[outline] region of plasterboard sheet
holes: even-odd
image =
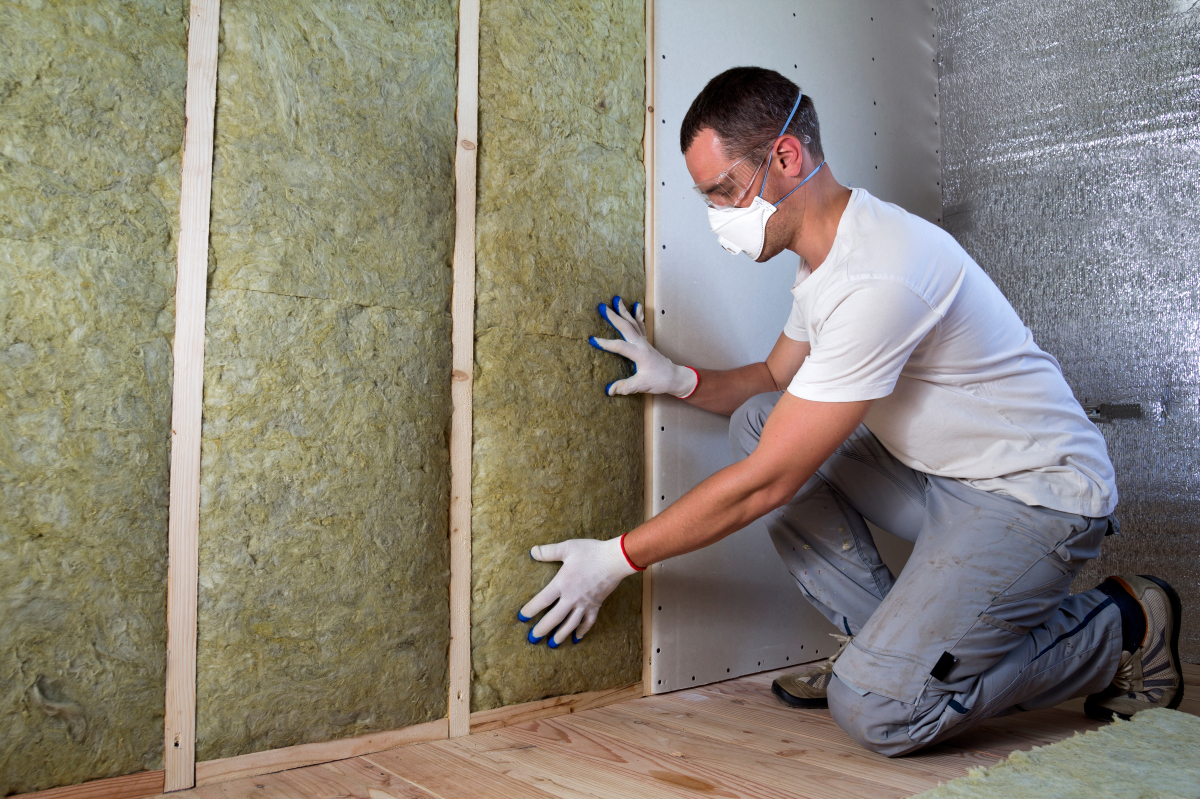
[[[729,368],[765,359],[789,312],[798,256],[786,252],[764,265],[722,251],[708,228],[704,206],[695,196],[678,144],[678,128],[691,101],[711,77],[732,66],[757,65],[775,69],[795,80],[817,105],[827,163],[842,184],[865,189],[935,223],[942,221],[934,3],[888,0],[782,2],[761,0],[733,5],[715,0],[658,0],[655,5],[656,156],[655,161],[655,251],[656,345],[677,362],[713,368]],[[831,627],[804,599],[774,550],[761,520],[712,547],[653,566],[652,688],[659,693],[819,658],[832,653]],[[708,476],[730,464],[727,419],[668,398],[655,403],[654,510],[658,513]],[[894,570],[901,566],[907,548],[887,534],[878,533],[881,553]]]

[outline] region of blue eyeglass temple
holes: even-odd
[[[795,187],[773,205],[777,206],[785,200],[785,199],[808,182],[823,166],[825,162],[824,160]],[[798,108],[803,96],[802,92],[799,93],[796,101],[789,115],[777,137],[784,135]],[[761,198],[765,190],[766,179],[764,175],[763,185],[760,189],[759,198]],[[773,156],[773,149],[767,160],[767,169],[769,170],[770,163]]]

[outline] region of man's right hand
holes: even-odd
[[[635,303],[632,315],[619,296],[613,299],[612,307],[602,304],[598,306],[599,313],[621,336],[620,340],[589,338],[589,343],[598,349],[620,355],[634,362],[635,374],[631,377],[610,383],[605,392],[610,396],[640,393],[669,394],[681,398],[689,397],[698,385],[698,373],[690,367],[676,365],[650,345],[646,336],[644,308],[640,303]]]

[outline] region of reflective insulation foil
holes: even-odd
[[[1192,0],[1145,0],[1135,3],[1106,0],[945,0],[938,5],[944,224],[1006,293],[1042,348],[1057,357],[1078,399],[1084,403],[1140,403],[1144,416],[1101,424],[1117,474],[1122,535],[1107,539],[1101,557],[1081,571],[1074,590],[1088,589],[1108,574],[1153,574],[1166,579],[1179,591],[1184,608],[1181,654],[1186,661],[1200,662],[1200,347],[1200,5]]]
[[[530,625],[518,622],[517,611],[555,576],[560,564],[532,562],[529,547],[574,538],[610,538],[635,527],[642,519],[642,398],[606,396],[605,385],[630,373],[627,361],[589,346],[587,337],[615,335],[597,313],[598,304],[620,294],[629,302],[644,299],[644,194],[645,9],[641,0],[483,0],[480,15],[480,80],[472,511],[472,710],[482,710],[549,697],[637,683],[641,674],[640,578],[625,579],[604,604],[596,623],[580,643],[554,649],[526,642]]]

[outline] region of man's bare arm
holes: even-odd
[[[797,342],[781,334],[766,361],[727,370],[696,369],[699,379],[697,389],[684,400],[702,409],[727,416],[731,415],[743,402],[758,394],[782,390],[788,385],[810,352],[809,342]]]
[[[787,503],[820,466],[848,437],[865,418],[872,401],[830,403],[807,401],[785,393],[766,422],[758,447],[749,457],[718,472],[689,492],[660,515],[636,528],[625,536],[624,547],[629,559],[642,567],[707,546],[744,527],[752,521]]]

